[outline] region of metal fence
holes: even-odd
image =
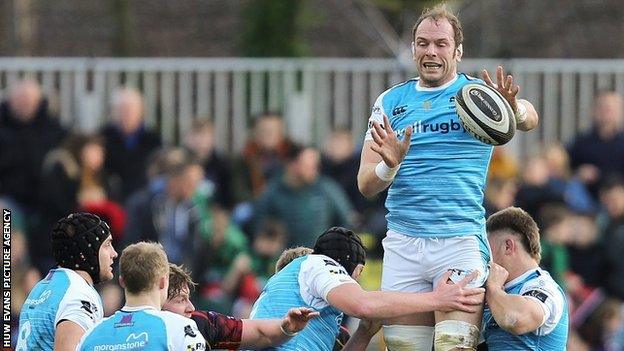
[[[253,59],[235,58],[207,59],[169,58],[165,59],[59,58],[0,58],[0,89],[5,88],[24,75],[35,77],[41,82],[45,93],[55,102],[64,125],[88,131],[95,129],[107,120],[109,111],[108,101],[112,91],[122,85],[134,86],[143,92],[145,100],[145,117],[148,125],[159,130],[165,142],[176,143],[182,134],[189,129],[194,118],[205,117],[213,119],[216,130],[216,143],[220,149],[230,152],[239,151],[244,144],[254,115],[266,110],[283,111],[289,135],[302,142],[320,145],[334,128],[346,128],[353,131],[355,140],[361,141],[372,103],[383,90],[414,75],[413,69],[402,67],[397,61],[389,59]],[[498,60],[488,59],[465,59],[459,69],[472,75],[484,68],[493,72],[500,63],[514,75],[521,88],[521,96],[532,101],[541,115],[541,125],[537,131],[519,134],[510,145],[511,150],[520,155],[532,151],[543,142],[568,141],[577,131],[587,128],[590,123],[592,99],[597,90],[614,89],[624,94],[624,60],[553,60],[531,59]]]

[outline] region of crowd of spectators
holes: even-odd
[[[145,126],[143,119],[143,98],[138,91],[124,87],[112,93],[110,122],[94,134],[81,134],[62,126],[52,113],[36,81],[25,79],[11,87],[0,107],[0,206],[13,209],[13,321],[17,321],[21,303],[33,284],[54,264],[48,237],[52,223],[72,211],[86,211],[98,214],[111,225],[116,250],[143,239],[162,242],[172,262],[190,267],[199,285],[193,296],[197,307],[246,317],[251,305],[274,270],[276,260],[285,247],[312,245],[316,236],[330,226],[347,226],[380,241],[385,233],[384,195],[369,200],[360,195],[356,182],[360,148],[349,130],[335,129],[321,149],[288,139],[280,113],[267,112],[254,117],[249,139],[239,155],[224,155],[214,148],[214,127],[208,118],[195,118],[191,129],[181,138],[180,146],[162,144],[158,134]],[[523,207],[539,221],[542,237],[542,264],[566,290],[570,306],[572,329],[570,350],[624,350],[623,296],[624,289],[624,221],[624,106],[621,95],[607,90],[595,98],[592,129],[563,144],[549,144],[520,163],[501,147],[494,149],[484,202],[488,214],[512,205]],[[101,289],[107,311],[114,311],[123,301],[117,284],[106,284]],[[380,257],[381,251],[373,251],[373,259]]]

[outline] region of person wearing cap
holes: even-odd
[[[51,237],[53,252],[57,265],[32,289],[23,305],[20,316],[18,338],[16,345],[16,351],[31,350],[74,350],[83,334],[103,318],[103,307],[101,298],[93,285],[113,279],[112,265],[118,254],[113,247],[109,226],[97,216],[89,213],[73,213],[59,220],[52,230]]]
[[[273,276],[267,283],[251,312],[251,319],[261,319],[278,318],[291,308],[297,306],[303,306],[312,308],[319,312],[320,316],[310,321],[308,326],[287,342],[273,350],[332,350],[344,313],[357,318],[377,320],[407,316],[416,313],[436,311],[461,310],[470,313],[476,312],[481,302],[484,288],[466,288],[466,285],[477,275],[471,274],[457,284],[446,284],[451,272],[447,272],[446,277],[436,287],[434,291],[420,294],[395,292],[366,291],[361,288],[357,281],[364,267],[366,256],[366,251],[359,237],[350,230],[339,227],[332,227],[319,236],[316,241],[313,253],[296,258]]]

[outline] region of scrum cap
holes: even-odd
[[[365,264],[366,256],[366,250],[362,243],[360,238],[352,231],[342,227],[332,227],[319,236],[315,244],[314,249],[314,254],[323,254],[333,259],[342,265],[347,271],[350,276],[358,264]]]
[[[101,245],[111,234],[108,224],[95,215],[90,213],[73,213],[59,220],[53,228],[51,237],[53,253],[58,265],[65,268],[76,270],[82,270],[88,273],[91,277],[94,283],[99,283],[100,279],[99,275],[100,271],[99,262],[99,249]]]

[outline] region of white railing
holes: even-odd
[[[114,59],[110,58],[0,58],[0,89],[5,88],[24,75],[35,76],[41,83],[45,93],[55,101],[63,123],[84,130],[94,130],[106,120],[109,112],[108,100],[113,89],[124,84],[139,88],[145,96],[145,114],[148,125],[158,129],[166,142],[175,143],[190,126],[194,117],[201,116],[213,118],[216,129],[216,141],[219,148],[226,151],[238,151],[243,146],[254,115],[266,110],[283,111],[290,136],[302,142],[320,145],[333,128],[343,127],[352,130],[357,141],[361,140],[373,100],[386,88],[414,75],[413,69],[400,66],[397,61],[389,59],[260,59],[226,58],[217,59],[161,58]],[[592,99],[597,90],[614,89],[624,94],[624,60],[464,59],[460,66],[461,71],[473,74],[485,68],[492,72],[499,63],[512,73],[521,87],[521,95],[534,103],[541,114],[541,126],[537,131],[520,135],[511,143],[511,149],[521,155],[535,150],[541,142],[568,141],[577,131],[587,128],[590,123]]]

